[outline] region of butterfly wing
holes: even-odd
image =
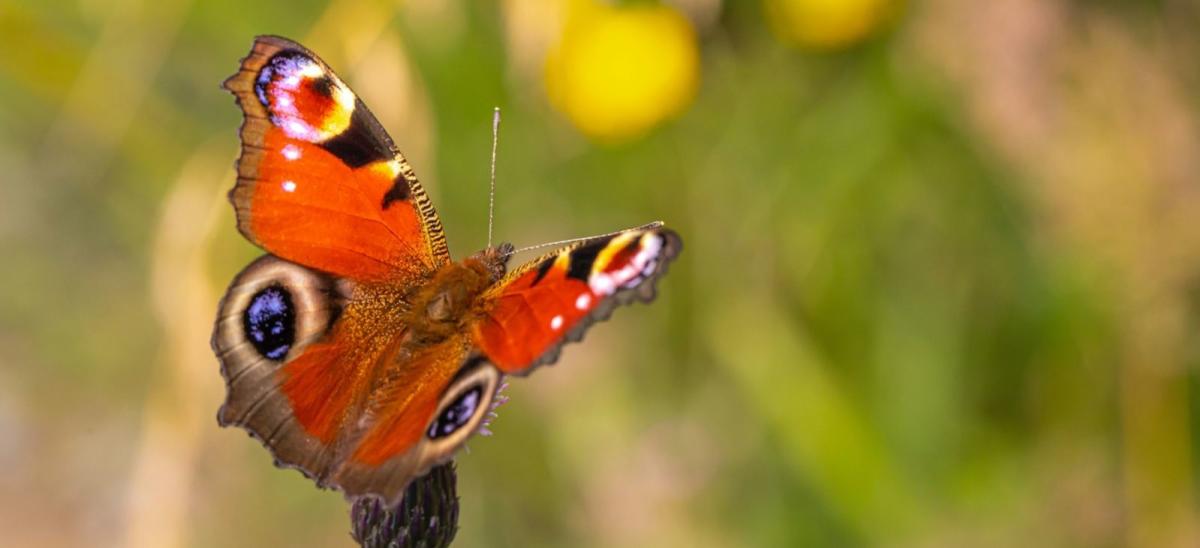
[[[376,496],[391,504],[398,502],[411,479],[426,473],[434,465],[448,461],[468,438],[483,426],[501,382],[501,373],[471,349],[468,337],[461,335],[402,359],[403,367],[395,369],[392,377],[380,383],[369,405],[370,426],[358,437],[355,447],[347,455],[336,476],[336,481],[348,494],[363,494]]]
[[[277,465],[297,469],[320,485],[341,490],[348,496],[375,496],[396,504],[410,481],[448,458],[481,426],[500,383],[501,373],[474,353],[468,335],[462,334],[431,346],[405,346],[408,332],[400,314],[378,314],[378,310],[403,310],[400,295],[377,286],[359,285],[265,254],[236,277],[222,301],[212,343],[227,383],[227,397],[217,416],[221,426],[240,425],[272,452]]]
[[[616,306],[637,300],[650,301],[654,296],[654,284],[681,248],[681,241],[673,231],[659,228],[633,230],[567,247],[530,262],[499,281],[481,295],[479,317],[466,332],[409,356],[398,356],[387,378],[379,379],[365,415],[371,417],[370,427],[363,432],[335,475],[339,485],[349,493],[368,493],[396,501],[407,483],[436,464],[448,460],[483,423],[504,373],[525,374],[539,364],[554,362],[563,343],[580,339],[589,325],[608,316]]]
[[[259,37],[237,73],[224,83],[236,95],[244,115],[237,184],[230,195],[244,236],[272,253],[258,259],[235,278],[220,306],[212,342],[227,383],[227,398],[218,415],[220,424],[242,426],[270,450],[279,466],[296,468],[323,486],[341,489],[348,495],[379,495],[395,501],[410,478],[447,457],[469,430],[477,428],[498,384],[499,374],[488,366],[462,378],[469,346],[465,337],[415,353],[405,345],[410,330],[404,322],[408,296],[449,260],[439,220],[412,170],[367,108],[317,56],[296,43],[277,37]],[[464,428],[459,436],[423,436],[445,409],[453,409],[449,423]],[[479,414],[465,414],[457,390],[466,390]]]
[[[590,324],[608,318],[615,306],[636,300],[651,301],[655,294],[654,284],[682,248],[678,234],[668,229],[657,227],[648,229],[637,229],[568,246],[524,265],[508,275],[484,295],[481,318],[472,325],[472,339],[488,360],[505,373],[524,374],[536,366],[555,362],[564,342],[579,341]]]
[[[365,352],[352,353],[347,329],[338,329],[354,290],[351,284],[267,254],[252,263],[235,278],[220,305],[212,341],[227,387],[227,397],[217,416],[221,426],[240,425],[272,451],[278,465],[296,468],[319,481],[331,474],[337,459],[337,441],[342,420],[360,406],[352,380],[364,378],[372,364]]]
[[[249,240],[276,255],[293,262],[360,281],[386,281],[419,277],[450,260],[439,218],[412,169],[376,119],[348,87],[320,58],[300,45],[280,37],[258,36],[249,55],[241,63],[240,70],[223,84],[235,95],[244,115],[237,183],[230,196],[235,206],[239,229]]]

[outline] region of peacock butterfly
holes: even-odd
[[[235,95],[244,116],[236,184],[229,194],[241,234],[267,252],[237,274],[220,304],[212,341],[228,391],[218,415],[219,424],[242,426],[271,452],[278,466],[296,468],[320,486],[342,490],[347,497],[372,496],[395,505],[411,480],[448,459],[480,428],[505,374],[523,375],[557,359],[562,344],[580,339],[590,324],[607,318],[617,305],[654,298],[654,284],[682,247],[678,235],[657,223],[573,243],[507,272],[512,245],[491,246],[456,263],[450,257],[438,215],[413,171],[374,116],[341,79],[311,51],[283,37],[261,36],[224,87]]]

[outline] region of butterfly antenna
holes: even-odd
[[[493,140],[491,152],[490,186],[489,197],[489,218],[487,248],[492,247],[493,235],[494,213],[496,170],[498,138],[498,134],[501,116],[499,107],[494,107],[493,124],[492,123],[493,135]]]
[[[602,234],[556,241],[539,244],[516,249],[504,255],[506,257],[514,255],[518,253],[553,246],[564,245],[582,241],[590,240],[612,236],[635,230],[646,230],[661,227],[664,223],[661,221],[655,221],[638,226]]]

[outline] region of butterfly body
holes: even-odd
[[[501,279],[506,271],[506,257],[502,259],[500,250],[490,248],[461,262],[448,263],[437,271],[428,282],[413,292],[409,321],[414,330],[413,337],[416,342],[423,344],[440,341],[452,335],[464,332],[470,321],[476,321],[488,312],[488,303],[481,298],[486,289]]]
[[[654,297],[654,283],[682,246],[676,233],[656,225],[570,244],[507,272],[512,245],[492,246],[459,261],[451,261],[438,217],[410,166],[366,107],[316,54],[284,38],[260,36],[240,69],[224,86],[236,96],[245,116],[237,183],[230,195],[242,234],[268,252],[237,274],[220,305],[212,342],[227,384],[227,399],[218,414],[219,424],[243,427],[270,450],[278,465],[297,469],[323,486],[339,489],[351,497],[374,496],[395,504],[410,480],[449,458],[483,424],[505,374],[523,375],[557,358],[561,344],[579,339],[590,324],[607,317],[616,305]]]

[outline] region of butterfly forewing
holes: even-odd
[[[298,44],[276,36],[258,37],[250,54],[242,61],[241,70],[224,83],[236,95],[245,117],[241,132],[242,153],[238,163],[238,182],[231,194],[242,234],[275,255],[310,267],[359,280],[417,279],[450,260],[439,218],[411,168],[369,110],[322,60]]]
[[[485,315],[472,327],[475,342],[492,363],[505,372],[523,374],[535,366],[556,361],[562,343],[580,340],[587,328],[596,321],[606,319],[615,306],[636,300],[649,301],[653,299],[655,281],[665,273],[667,265],[681,249],[681,241],[673,231],[663,228],[627,231],[615,235],[579,243],[548,254],[517,269],[483,296]]]

